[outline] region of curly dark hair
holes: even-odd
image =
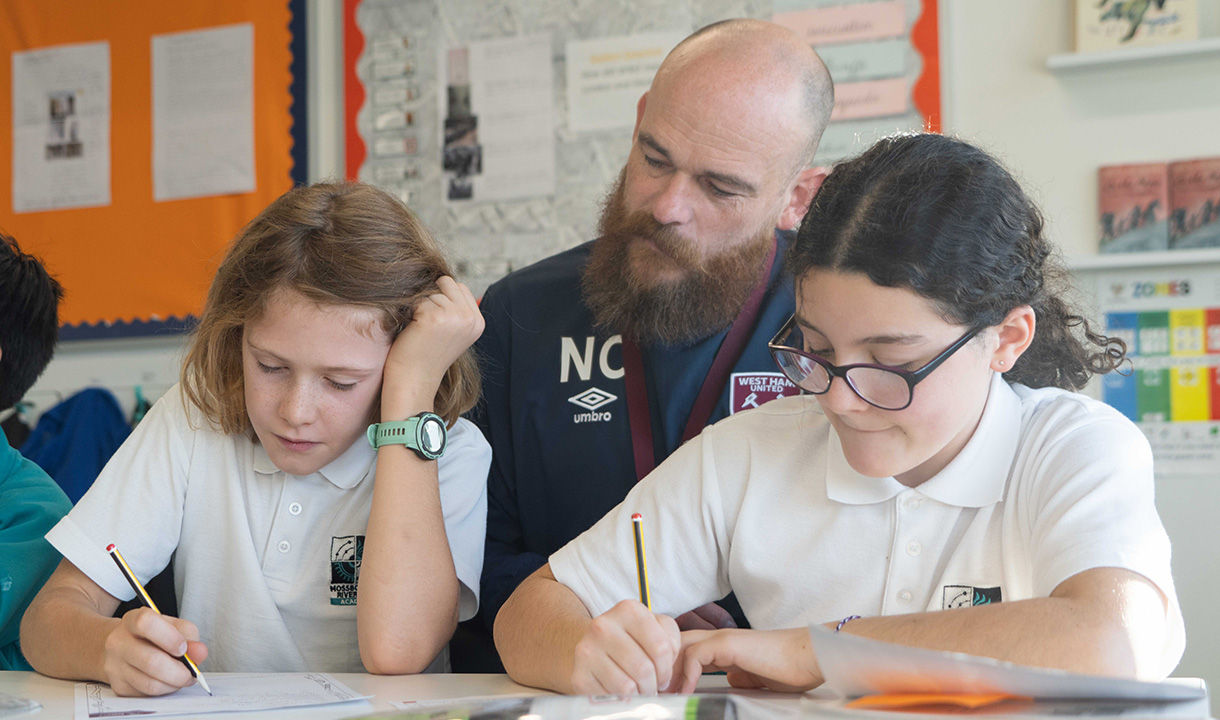
[[[935,303],[944,318],[954,324],[983,328],[1000,324],[1011,310],[1027,304],[1036,312],[1036,330],[1031,345],[1004,377],[1030,387],[1082,388],[1092,375],[1114,371],[1123,361],[1127,350],[1122,340],[1101,335],[1063,297],[1070,287],[1068,274],[1052,253],[1041,214],[1009,172],[995,158],[967,142],[931,133],[886,137],[860,155],[835,167],[815,196],[786,261],[786,268],[798,280],[812,268],[865,274],[879,286],[907,288]]]

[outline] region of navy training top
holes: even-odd
[[[498,612],[519,582],[547,562],[549,555],[583,532],[621,501],[637,481],[627,409],[620,336],[595,332],[592,315],[581,298],[580,277],[591,250],[591,241],[508,275],[487,289],[481,304],[487,327],[476,345],[483,377],[483,399],[470,415],[490,442],[494,454],[488,481],[488,520],[479,614],[488,633]],[[793,283],[781,271],[792,234],[777,232],[777,253],[756,325],[710,418],[709,424],[774,398],[796,394],[798,390],[781,375],[767,351],[767,343],[794,311]],[[658,464],[678,447],[691,409],[728,328],[706,339],[686,346],[653,345],[641,347],[653,429],[654,451]]]

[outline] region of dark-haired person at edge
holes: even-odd
[[[30,670],[19,643],[19,626],[25,610],[59,562],[59,554],[43,537],[72,507],[61,488],[38,465],[20,455],[0,430],[0,670]],[[51,360],[58,338],[58,306],[64,290],[36,258],[22,251],[14,238],[0,233],[0,411],[10,411],[32,386]]]
[[[454,638],[454,669],[491,672],[501,669],[490,640],[497,610],[522,580],[545,563],[549,555],[604,516],[651,469],[707,424],[797,390],[775,370],[764,345],[792,312],[791,289],[779,274],[789,239],[824,174],[809,168],[834,102],[830,76],[813,50],[786,28],[756,20],[728,20],[702,29],[679,44],[662,63],[648,92],[639,101],[631,151],[622,172],[604,202],[597,239],[512,274],[489,289],[481,304],[488,328],[477,346],[485,379],[483,401],[472,416],[494,448],[488,488],[489,512],[480,615]],[[679,619],[684,628],[732,627],[747,621],[710,602]]]
[[[576,693],[690,692],[704,670],[726,670],[732,685],[803,691],[823,682],[807,625],[908,645],[1094,674],[1159,680],[1175,667],[1184,649],[1184,629],[1170,569],[1170,543],[1155,509],[1152,452],[1138,427],[1107,405],[1075,392],[1094,374],[1114,370],[1124,357],[1122,342],[1099,335],[1065,302],[1039,212],[1009,173],[988,154],[966,143],[936,134],[891,137],[833,169],[813,202],[785,263],[795,285],[796,313],[769,345],[779,368],[808,394],[785,398],[720,422],[683,446],[631,491],[626,500],[519,586],[496,620],[496,642],[509,672],[517,682]],[[674,616],[733,590],[754,628],[680,632]],[[637,601],[630,513],[648,518],[652,613]]]

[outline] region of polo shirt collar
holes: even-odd
[[[359,483],[368,473],[376,457],[376,450],[361,436],[343,454],[316,472],[339,489],[350,489]],[[255,440],[254,449],[254,471],[264,474],[272,474],[280,471],[270,459],[263,445]]]
[[[944,504],[962,507],[983,507],[1003,500],[1009,475],[1019,442],[1022,413],[1020,399],[997,372],[993,377],[985,407],[977,428],[965,447],[942,471],[917,487],[918,493]],[[829,436],[826,485],[829,499],[848,504],[869,504],[883,502],[909,489],[893,478],[873,478],[861,475],[852,468],[844,456],[840,440],[832,427]]]

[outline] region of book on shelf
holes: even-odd
[[[1088,52],[1157,45],[1194,40],[1199,38],[1198,0],[1076,0],[1075,19],[1075,51]]]
[[[1098,172],[1099,228],[1099,248],[1102,253],[1167,250],[1169,246],[1169,178],[1168,162],[1100,167]]]
[[[1220,247],[1220,157],[1170,163],[1169,180],[1170,204],[1169,218],[1170,248],[1183,249],[1210,247]]]

